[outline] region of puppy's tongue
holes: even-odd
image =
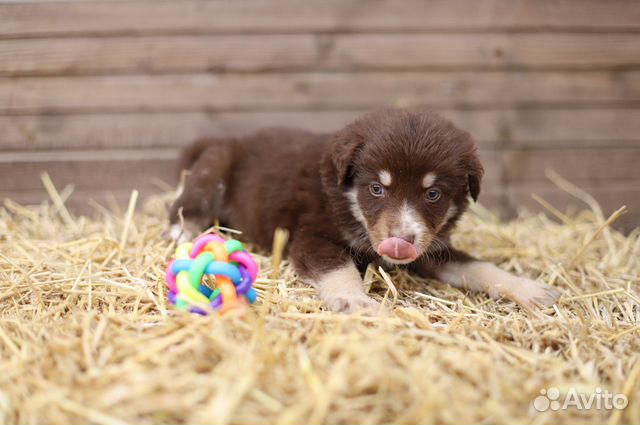
[[[417,258],[417,251],[414,245],[400,238],[394,237],[386,239],[379,244],[377,251],[380,256],[385,255],[391,258],[399,260],[413,259]]]

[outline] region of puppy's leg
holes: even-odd
[[[452,249],[450,254],[451,260],[430,267],[426,264],[422,267],[428,267],[432,270],[427,274],[456,287],[486,293],[495,299],[503,297],[510,299],[524,306],[530,307],[535,306],[549,306],[555,303],[560,294],[558,290],[544,283],[517,276],[500,269],[492,263],[476,260],[464,253]]]
[[[172,206],[170,212],[170,219],[171,227],[168,232],[169,237],[180,241],[191,240],[196,234],[210,226],[215,218],[220,218],[220,213],[226,187],[226,179],[232,164],[232,149],[230,145],[225,143],[216,144],[203,150],[190,169],[190,173],[185,182],[183,190]],[[184,219],[181,223],[180,216]]]
[[[350,261],[338,266],[333,270],[321,274],[315,279],[310,282],[318,289],[320,296],[325,303],[332,311],[350,313],[360,310],[367,310],[374,313],[379,307],[379,303],[368,296],[364,293],[362,279],[354,263]]]
[[[297,272],[303,280],[309,283],[317,289],[321,298],[330,310],[337,312],[351,313],[361,310],[376,312],[380,304],[368,296],[364,292],[362,279],[353,260],[345,253],[345,249],[323,238],[300,235],[293,242],[290,248],[291,256]]]

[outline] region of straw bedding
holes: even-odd
[[[173,310],[167,303],[162,271],[174,248],[162,239],[168,195],[138,206],[134,197],[128,211],[95,206],[96,218],[72,217],[64,208],[61,196],[49,185],[54,202],[26,208],[7,200],[0,210],[0,423],[103,424],[201,423],[354,424],[397,423],[640,423],[640,289],[640,230],[625,236],[607,227],[608,223],[595,203],[583,213],[567,216],[547,206],[555,219],[528,215],[504,224],[480,207],[467,215],[455,235],[455,244],[481,258],[497,262],[504,268],[547,281],[564,292],[557,306],[541,311],[526,311],[509,302],[492,300],[398,272],[387,275],[373,268],[366,274],[371,293],[388,307],[377,317],[339,315],[326,312],[312,289],[298,282],[286,260],[274,272],[271,257],[258,256],[262,270],[257,284],[260,300],[242,316],[201,317]],[[536,412],[531,403],[543,388],[556,387],[565,393],[571,386],[591,394],[597,386],[630,397],[625,411],[579,410]]]

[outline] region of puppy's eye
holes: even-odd
[[[430,188],[426,193],[427,200],[430,202],[437,202],[440,198],[442,194],[440,189],[436,188]]]
[[[383,196],[384,192],[384,187],[379,183],[375,182],[370,185],[370,190],[371,194],[377,197]]]

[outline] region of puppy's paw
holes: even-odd
[[[163,232],[162,237],[167,240],[175,241],[179,244],[193,240],[194,236],[198,234],[198,230],[193,230],[198,227],[189,222],[185,222],[184,228],[178,223],[172,224],[168,229]]]
[[[331,311],[345,313],[363,312],[367,314],[374,314],[378,312],[381,304],[374,300],[363,293],[338,293],[328,295],[324,298],[325,303]]]
[[[560,295],[560,291],[553,287],[544,283],[524,278],[517,278],[510,286],[508,296],[513,300],[519,304],[527,307],[540,306],[546,307],[555,304]]]

